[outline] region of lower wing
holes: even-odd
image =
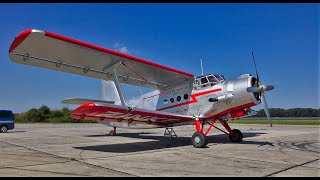
[[[118,105],[114,105],[110,104],[102,106],[89,102],[91,103],[84,104],[80,106],[76,109],[71,112],[71,116],[73,119],[86,120],[95,120],[112,122],[133,123],[146,124],[150,124],[164,126],[168,126],[172,124],[183,124],[188,123],[194,120],[192,116],[179,115],[175,114],[159,112],[160,111],[154,111],[142,109],[135,109],[131,111],[124,107]]]

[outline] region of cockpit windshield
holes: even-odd
[[[214,82],[218,83],[219,81],[215,76],[211,75],[209,75],[208,77],[207,75],[209,82]]]
[[[225,79],[220,75],[214,75],[219,81],[220,82],[224,81]]]

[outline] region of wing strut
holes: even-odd
[[[112,69],[113,67],[113,80],[115,83],[116,88],[119,94],[120,100],[123,107],[127,107],[125,101],[123,94],[121,90],[120,85],[117,74],[117,72],[116,72],[118,67],[122,64],[122,61],[119,62],[111,66]]]
[[[124,63],[122,63],[122,64],[135,74],[139,77],[144,81],[147,83],[149,83],[149,81],[145,79],[145,78],[135,71],[129,67]],[[168,98],[170,97],[165,93],[161,93],[161,89],[160,89],[156,86],[152,84],[150,85],[154,86],[155,89],[159,90],[160,94],[158,95],[162,94],[166,96]],[[188,113],[195,118],[197,117],[194,115],[189,111],[181,106],[177,106],[180,107],[184,111]],[[129,106],[129,110],[131,110],[130,108]],[[174,103],[176,103],[175,101]]]

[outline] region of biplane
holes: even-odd
[[[162,65],[113,50],[94,45],[47,31],[31,29],[23,31],[16,36],[9,49],[9,57],[13,62],[63,72],[101,79],[106,87],[105,91],[115,93],[107,99],[69,98],[61,102],[66,104],[80,105],[69,114],[73,119],[82,120],[92,120],[113,127],[109,135],[116,135],[116,128],[166,128],[167,132],[172,133],[168,128],[185,125],[194,125],[195,131],[191,139],[193,146],[199,148],[205,147],[207,143],[206,138],[213,127],[228,135],[232,142],[241,142],[243,137],[240,130],[230,128],[227,121],[254,115],[252,107],[262,103],[270,126],[272,125],[264,93],[275,88],[271,85],[264,85],[260,82],[253,54],[252,54],[256,72],[256,77],[249,74],[244,74],[232,80],[226,79],[222,74],[212,74],[202,75],[197,77],[190,73]],[[126,100],[120,86],[120,83],[149,88],[153,90],[136,98]],[[215,122],[220,122],[226,130],[216,127]],[[204,125],[208,125],[206,131]]]

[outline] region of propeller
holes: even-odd
[[[264,106],[264,110],[268,120],[270,127],[272,127],[272,122],[270,117],[270,113],[268,108],[266,99],[265,98],[264,94],[261,95],[262,99],[262,103]]]
[[[272,127],[272,122],[270,117],[270,113],[268,108],[266,99],[264,95],[265,92],[275,89],[273,85],[264,85],[259,81],[259,77],[256,65],[253,51],[252,50],[252,54],[253,62],[255,67],[256,75],[257,78],[256,79],[252,85],[252,86],[247,88],[248,93],[249,92],[253,92],[258,100],[260,99],[262,104],[263,104],[264,110],[268,120],[270,127]]]

